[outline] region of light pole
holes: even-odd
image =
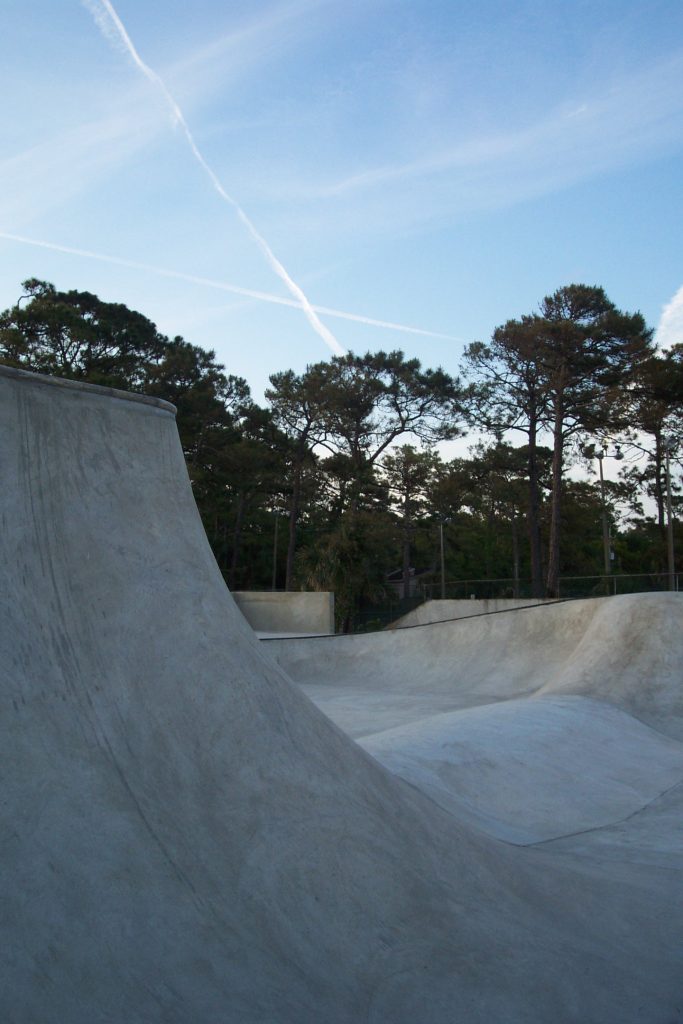
[[[607,516],[603,467],[603,460],[606,454],[605,450],[599,448],[594,452],[599,464],[599,473],[601,493],[602,523],[604,567],[605,576],[609,576],[611,572],[611,559],[609,526]]]
[[[439,525],[440,531],[440,564],[441,586],[441,599],[445,600],[445,568],[444,545],[444,524],[442,520]]]
[[[603,442],[597,446],[593,445],[587,446],[584,450],[584,455],[588,458],[597,458],[599,465],[599,474],[601,497],[602,532],[603,540],[604,573],[606,578],[611,575],[611,554],[610,533],[607,512],[603,466],[603,458],[612,457],[617,461],[621,461],[624,457],[620,445],[616,445],[613,453],[608,452],[607,447]]]
[[[275,592],[277,588],[277,567],[278,545],[279,512],[276,505],[273,510],[275,515],[274,536],[273,545],[272,568],[272,578],[271,591]]]
[[[675,571],[674,548],[673,518],[672,509],[670,465],[670,457],[674,452],[676,444],[676,439],[671,435],[663,437],[662,441],[665,453],[665,470],[667,499],[667,540],[668,572],[669,590],[675,590]]]

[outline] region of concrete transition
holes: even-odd
[[[485,614],[550,603],[555,599],[513,598],[473,599],[458,599],[430,600],[426,601],[390,624],[387,628],[392,629],[411,627],[415,625],[424,625],[436,622]]]
[[[263,636],[329,635],[334,633],[334,595],[330,592],[279,592],[233,591],[233,597],[238,607],[253,630]]]
[[[672,1024],[683,1019],[682,831],[683,765],[681,682],[683,601],[675,594],[556,605],[385,634],[258,643],[222,583],[196,513],[170,408],[166,404],[0,369],[2,614],[0,644],[3,701],[0,959],[0,1018],[13,1024],[358,1024],[569,1024]],[[323,715],[287,672],[324,708]]]

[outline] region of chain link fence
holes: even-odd
[[[531,581],[503,578],[499,579],[475,579],[448,581],[442,586],[441,581],[420,585],[420,594],[404,599],[397,598],[377,606],[367,606],[355,614],[352,628],[353,632],[372,632],[382,630],[426,601],[444,598],[448,600],[467,600],[534,599]],[[646,574],[623,574],[565,577],[561,577],[559,583],[559,598],[564,600],[667,591],[679,591],[683,582],[683,574],[662,572]]]
[[[620,574],[587,576],[561,577],[559,581],[559,597],[567,599],[674,590],[679,592],[682,574],[661,572],[646,574]],[[533,597],[531,581],[507,579],[489,579],[446,581],[443,585],[439,582],[422,585],[423,600],[446,598],[459,600],[466,599],[486,600]]]

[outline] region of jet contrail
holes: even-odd
[[[115,33],[136,65],[149,81],[160,89],[172,113],[175,122],[182,130],[194,156],[209,178],[213,186],[223,200],[231,206],[275,273],[279,276],[302,309],[312,327],[335,354],[344,355],[345,351],[329,329],[321,322],[309,300],[274,254],[266,241],[258,232],[239,204],[224,188],[221,182],[200,151],[180,108],[160,76],[142,60],[110,0],[82,0],[93,15],[98,26],[105,36],[110,37],[109,27],[113,26]]]
[[[281,296],[149,264],[124,258],[99,253],[92,251],[36,239],[0,230],[0,237],[11,241],[66,254],[85,258],[181,280],[264,302],[302,310],[302,305],[298,300],[285,298]],[[336,318],[394,331],[458,342],[465,340],[445,333],[373,318],[367,316],[316,305],[312,307],[315,312]]]

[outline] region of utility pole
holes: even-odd
[[[616,444],[613,452],[608,452],[605,441],[596,446],[592,444],[587,446],[583,450],[584,456],[590,459],[594,458],[598,459],[601,500],[601,509],[605,586],[606,594],[610,594],[611,558],[611,541],[607,507],[603,466],[603,460],[607,457],[612,457],[617,461],[623,460],[624,456],[620,445]]]
[[[610,542],[609,527],[607,514],[603,468],[603,459],[606,454],[605,449],[597,449],[595,454],[599,464],[599,474],[601,493],[602,521],[604,568],[605,576],[609,576],[611,572]]]
[[[277,566],[278,544],[279,512],[277,508],[274,507],[275,519],[273,551],[272,574],[272,580],[271,591],[275,592],[277,588]]]
[[[672,591],[676,589],[675,580],[674,537],[671,489],[670,458],[675,446],[675,440],[671,435],[663,439],[665,454],[665,467],[667,502],[667,538],[668,570],[668,589]]]
[[[440,524],[440,561],[441,583],[441,600],[445,599],[445,568],[444,545],[444,526],[443,521]]]

